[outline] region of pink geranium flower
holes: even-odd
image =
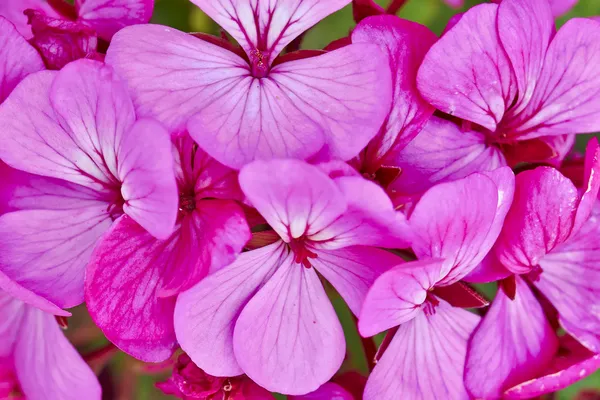
[[[394,254],[371,246],[402,248],[409,246],[409,234],[404,215],[394,210],[389,199],[377,185],[358,176],[339,176],[333,179],[317,167],[295,160],[255,161],[241,170],[240,182],[243,192],[275,232],[271,244],[242,254],[232,264],[209,276],[191,289],[179,295],[175,312],[175,329],[182,348],[201,369],[214,376],[234,376],[243,373],[268,390],[287,394],[300,395],[312,392],[328,381],[339,368],[345,356],[345,340],[340,323],[321,283],[317,271],[337,289],[355,315],[359,314],[361,305],[368,288],[379,274],[400,261]]]
[[[13,394],[21,394],[23,399],[72,400],[88,399],[93,400],[101,400],[101,387],[93,372],[63,334],[54,316],[28,305],[0,290],[0,338],[0,397],[14,399]]]
[[[232,262],[250,238],[250,232],[242,208],[234,201],[244,199],[237,181],[237,172],[223,166],[208,156],[188,137],[176,139],[176,176],[179,192],[179,211],[174,232],[168,238],[156,239],[132,218],[126,215],[120,218],[105,235],[92,255],[86,275],[86,303],[93,319],[109,339],[124,351],[144,361],[160,362],[170,357],[177,344],[173,324],[173,313],[177,294],[190,288],[207,275],[216,271]]]
[[[362,308],[358,325],[361,336],[368,337],[400,325],[383,356],[370,375],[364,394],[364,400],[421,399],[469,399],[463,383],[463,373],[468,340],[479,321],[479,316],[455,307],[444,300],[446,289],[457,283],[478,266],[492,247],[499,233],[511,203],[514,189],[514,176],[508,167],[484,174],[474,174],[464,179],[437,185],[426,192],[417,204],[408,220],[416,235],[412,247],[419,261],[401,264],[382,274],[369,290]]]
[[[0,107],[0,140],[3,144],[0,150],[0,159],[13,168],[3,175],[0,190],[9,212],[0,217],[0,271],[21,285],[61,307],[71,307],[82,303],[85,269],[97,240],[108,230],[114,220],[125,213],[158,238],[166,239],[172,234],[177,212],[177,194],[169,135],[162,126],[153,120],[137,118],[125,86],[109,67],[94,61],[82,60],[70,64],[60,72],[44,71],[30,75],[17,87]]]
[[[323,18],[348,4],[351,0],[284,0],[273,2],[242,0],[194,0],[196,4],[226,30],[236,40],[243,50],[219,39],[205,36],[196,37],[162,26],[139,26],[127,28],[115,36],[107,55],[107,62],[128,79],[138,112],[142,115],[155,117],[173,131],[180,132],[188,130],[196,142],[210,155],[225,165],[238,169],[252,160],[286,157],[305,159],[318,155],[321,159],[334,158],[348,160],[355,156],[378,131],[388,112],[391,99],[390,74],[387,57],[377,45],[362,43],[353,44],[330,52],[320,52],[298,53],[277,57],[291,41]]]

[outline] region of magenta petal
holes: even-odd
[[[364,337],[369,337],[409,321],[422,312],[421,306],[425,301],[428,295],[428,291],[442,278],[443,260],[426,260],[412,262],[400,265],[382,274],[374,283],[370,289],[363,304],[358,326],[360,334]]]
[[[488,312],[470,339],[465,371],[465,384],[470,394],[476,398],[500,398],[505,389],[535,377],[544,370],[553,358],[558,347],[557,337],[547,320],[540,305],[527,285],[520,277],[516,277],[516,297],[512,301],[500,289]]]
[[[106,204],[99,202],[94,206],[82,207],[69,210],[28,210],[9,213],[0,217],[0,270],[21,285],[61,307],[68,308],[80,304],[83,300],[83,290],[85,269],[97,240],[109,227],[112,221],[106,211]]]
[[[16,372],[21,387],[27,399],[62,400],[77,400],[84,399],[101,400],[101,387],[94,373],[66,338],[56,322],[54,316],[32,308],[27,308],[23,318],[19,337],[16,342],[14,355]]]
[[[418,69],[425,55],[431,46],[437,39],[436,35],[427,28],[419,24],[388,15],[365,18],[352,33],[352,43],[370,43],[379,44],[389,55],[394,91],[391,111],[382,130],[368,147],[369,161],[377,164],[393,153],[402,149],[416,136],[433,113],[434,108],[422,98],[417,89],[416,78]]]
[[[325,292],[317,274],[313,268],[307,268],[294,262],[292,258],[288,257],[254,297],[246,305],[235,324],[233,343],[236,358],[243,371],[255,382],[270,391],[287,394],[300,395],[312,392],[328,381],[340,367],[345,357],[345,340],[343,330],[330,301]]]
[[[427,191],[416,205],[409,222],[415,233],[413,248],[418,258],[431,257],[445,259],[445,267],[442,273],[444,284],[451,284],[461,279],[474,269],[483,259],[492,247],[499,233],[512,198],[514,187],[514,176],[507,166],[488,173],[473,174],[464,179],[437,185]]]
[[[181,249],[177,233],[165,241],[157,240],[128,216],[122,216],[111,228],[99,243],[91,258],[86,274],[86,304],[94,321],[110,341],[127,353],[145,362],[159,362],[168,359],[176,348],[176,341],[173,322],[175,298],[159,298],[157,292],[161,289],[162,277],[166,270],[177,268],[178,254]]]
[[[555,17],[561,16],[566,13],[571,9],[577,4],[578,0],[549,0],[549,2],[551,6],[552,12]]]
[[[44,64],[39,54],[17,31],[13,25],[7,20],[0,16],[0,104],[5,100],[19,82],[26,76],[34,72],[40,71],[44,69]],[[0,12],[2,7],[0,5]]]
[[[505,268],[498,259],[494,251],[492,249],[486,256],[478,266],[466,276],[462,280],[473,283],[486,283],[498,281],[512,275],[512,272]]]
[[[341,386],[337,384],[329,382],[324,384],[320,388],[315,391],[305,395],[297,396],[288,396],[288,400],[355,400],[353,396]]]
[[[403,262],[401,258],[387,251],[372,247],[354,246],[336,250],[319,250],[317,258],[311,260],[312,266],[330,282],[347,303],[351,311],[357,316],[359,315],[363,302],[370,287],[381,274],[391,268]]]
[[[280,265],[287,255],[282,242],[277,243],[255,250],[241,254],[233,263],[202,280],[196,286],[178,296],[175,312],[175,327],[177,338],[182,348],[200,368],[212,375],[230,377],[243,373],[233,352],[233,335],[235,322],[245,305],[276,267]]]
[[[424,60],[417,77],[418,87],[424,97],[437,108],[444,112],[476,123],[494,131],[513,101],[516,89],[512,81],[513,73],[509,61],[499,40],[496,28],[497,4],[483,4],[474,7],[465,13],[455,26],[446,33],[438,42],[434,44]]]
[[[147,23],[152,16],[154,4],[154,0],[77,0],[77,5],[79,20],[92,27],[103,40],[110,41],[115,33],[126,26]]]
[[[588,219],[597,201],[600,188],[600,147],[597,138],[592,138],[588,143],[586,150],[584,164],[583,190],[577,209],[571,235],[577,233],[581,227]]]
[[[277,56],[291,41],[325,17],[340,9],[351,2],[351,0],[331,0],[324,2],[320,0],[281,0],[274,3],[262,1],[251,2],[244,0],[191,0],[231,35],[247,53],[249,57],[253,57],[258,50],[263,54],[265,63],[269,65]]]
[[[2,318],[0,320],[0,336],[2,337],[2,341],[0,341],[0,363],[4,364],[11,359],[15,343],[20,333],[20,329],[23,318],[23,314],[27,307],[23,302],[11,296],[10,294],[0,290],[0,314]],[[2,393],[1,387],[3,387],[0,383],[0,393]]]
[[[423,192],[438,183],[460,179],[476,172],[491,171],[506,165],[506,160],[498,148],[486,145],[484,135],[474,131],[463,131],[458,125],[453,122],[433,116],[429,120],[420,133],[401,151],[390,161],[390,165],[399,166],[402,170],[402,175],[391,184],[390,189],[404,195],[415,195]]]
[[[31,29],[27,22],[27,18],[24,14],[25,9],[31,9],[41,11],[52,17],[57,17],[59,16],[53,8],[48,4],[46,0],[3,0],[0,4],[0,16],[5,18],[9,21],[14,24],[19,33],[26,39],[30,39],[32,36]]]
[[[400,399],[423,400],[468,400],[469,398],[463,383],[463,371],[468,339],[479,321],[479,317],[467,311],[453,307],[442,300],[435,310],[434,314],[429,316],[422,312],[418,313],[416,318],[400,326],[391,343],[371,374],[364,392],[364,400],[393,400]]]

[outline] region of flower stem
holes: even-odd
[[[386,11],[389,14],[396,14],[405,4],[407,0],[392,0],[391,4],[388,7]]]

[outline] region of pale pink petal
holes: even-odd
[[[2,337],[2,341],[0,341],[0,364],[10,363],[14,346],[18,337],[25,310],[27,307],[23,302],[13,297],[8,293],[0,290],[0,336]]]
[[[39,54],[17,31],[11,22],[1,16],[0,17],[0,104],[5,100],[15,87],[23,78],[32,73],[45,69],[44,64]],[[0,5],[0,15],[2,7]]]
[[[390,67],[392,71],[392,82],[394,90],[391,111],[380,132],[369,145],[367,149],[368,162],[374,164],[367,167],[377,169],[384,160],[403,148],[416,136],[433,113],[434,108],[422,98],[417,89],[416,79],[418,69],[425,55],[433,43],[437,40],[437,36],[423,25],[389,15],[365,18],[352,33],[352,43],[371,43],[378,44],[387,52],[390,59]]]
[[[84,399],[101,400],[101,387],[95,375],[64,335],[53,316],[36,309],[29,307],[25,312],[22,322],[20,334],[15,347],[15,368],[20,385],[27,399],[32,400],[77,400]]]
[[[200,368],[212,375],[229,377],[243,373],[233,352],[233,335],[235,323],[241,311],[274,269],[278,267],[287,256],[287,251],[281,241],[271,245],[242,254],[230,265],[205,278],[189,290],[179,295],[175,311],[175,327],[177,338],[182,348]]]
[[[353,246],[337,250],[319,250],[317,258],[311,260],[312,266],[329,281],[343,298],[352,312],[358,317],[364,300],[369,289],[375,281],[382,273],[399,264],[403,263],[402,259],[390,252],[373,247]]]
[[[465,384],[470,394],[476,398],[499,398],[506,389],[536,376],[543,371],[553,358],[558,347],[558,340],[551,326],[547,321],[542,308],[525,282],[520,277],[516,277],[516,295],[513,301],[505,295],[503,290],[499,290],[490,308],[470,340],[465,369]]]
[[[191,0],[232,36],[244,49],[250,58],[255,57],[257,51],[262,53],[265,63],[269,65],[277,56],[291,41],[325,17],[340,9],[351,2],[351,0],[330,0],[325,2],[318,0],[280,0],[276,1],[252,0]]]
[[[390,189],[402,195],[415,195],[423,192],[438,183],[460,179],[476,172],[490,171],[506,165],[506,160],[498,148],[486,145],[484,135],[472,130],[464,131],[453,122],[433,116],[429,120],[422,130],[402,151],[398,152],[394,158],[389,161],[390,165],[399,166],[402,170],[401,175],[391,184]]]
[[[41,11],[52,17],[60,17],[53,8],[48,4],[46,0],[3,0],[0,4],[0,16],[5,18],[14,24],[19,33],[27,39],[31,39],[32,35],[31,29],[27,22],[28,20],[23,12],[27,9],[32,9]]]
[[[312,392],[328,381],[339,369],[345,357],[345,340],[343,331],[334,309],[314,269],[305,267],[294,262],[292,257],[288,257],[254,297],[247,303],[235,324],[233,342],[236,359],[244,372],[255,382],[270,391],[295,395],[300,395]]]
[[[94,29],[102,39],[109,41],[116,32],[125,27],[131,25],[147,23],[152,16],[154,4],[154,0],[77,0],[77,7],[79,19]]]
[[[376,246],[390,248],[409,248],[412,238],[412,231],[407,222],[404,214],[400,211],[396,211],[391,201],[383,189],[373,182],[357,176],[344,176],[335,179],[336,184],[341,191],[347,203],[347,210],[334,221],[325,227],[311,231],[309,238],[314,241],[317,248],[330,249],[336,249],[356,245]]]
[[[555,31],[554,22],[548,0],[503,0],[498,9],[497,28],[500,41],[511,63],[515,76],[515,80],[518,92],[517,102],[512,106],[511,113],[516,114],[529,104],[539,80],[549,42]]]
[[[431,257],[445,259],[442,284],[451,284],[461,279],[474,269],[484,258],[492,247],[499,233],[512,199],[514,187],[514,176],[507,166],[491,172],[474,174],[461,180],[439,184],[428,190],[416,205],[409,222],[415,233],[413,248],[418,258]]]
[[[370,376],[363,396],[364,400],[394,400],[398,399],[425,400],[468,400],[469,398],[463,383],[463,372],[468,339],[479,321],[479,317],[467,311],[453,307],[442,300],[435,310],[434,314],[429,316],[422,312],[418,313],[416,318],[400,326],[390,345]]]
[[[438,259],[411,262],[400,265],[384,273],[378,278],[370,289],[363,304],[358,326],[360,334],[364,337],[370,337],[391,328],[407,322],[424,312],[421,307],[428,295],[428,291],[442,278],[443,261]]]
[[[267,221],[272,228],[287,242],[305,235],[309,236],[315,234],[335,221],[347,208],[347,203],[343,194],[335,183],[318,168],[298,160],[275,160],[271,161],[256,161],[248,165],[241,170],[239,178],[241,187],[248,199]]]
[[[335,383],[328,382],[323,385],[315,391],[305,395],[297,396],[288,396],[288,400],[355,400],[353,396],[341,386]]]
[[[424,97],[437,108],[444,112],[476,123],[494,131],[514,99],[516,90],[513,81],[514,77],[509,61],[499,40],[496,28],[497,4],[482,4],[474,7],[465,13],[455,26],[447,32],[438,42],[434,44],[424,60],[417,77],[418,87]]]
[[[85,269],[97,240],[109,228],[112,221],[106,209],[106,203],[98,202],[95,206],[85,206],[68,210],[28,210],[12,212],[0,217],[0,270],[22,286],[58,305],[65,308],[76,306],[83,301],[83,290]]]
[[[48,313],[61,316],[71,316],[71,313],[63,310],[61,308],[44,298],[27,289],[8,277],[7,275],[0,271],[0,293],[5,292],[8,296],[12,297]]]
[[[165,241],[157,240],[133,220],[127,216],[122,216],[104,236],[93,253],[86,271],[85,292],[86,303],[92,318],[108,339],[126,353],[146,362],[159,362],[169,359],[176,347],[176,339],[173,324],[173,315],[176,297],[161,298],[156,293],[161,289],[162,277],[166,270],[178,268],[180,247],[179,235],[175,234]]]
[[[600,293],[600,208],[597,204],[591,217],[577,234],[542,258],[539,264],[543,271],[538,280],[534,283],[559,312],[559,320],[564,329],[592,351],[600,352],[600,319],[597,314],[600,309],[600,301],[598,293]]]
[[[547,135],[574,134],[597,132],[600,128],[600,120],[596,117],[600,110],[600,78],[596,67],[600,61],[600,44],[595,39],[600,33],[600,23],[585,18],[571,19],[558,32],[548,48],[543,69],[528,107],[519,118],[520,125],[514,132],[521,138],[532,138]],[[537,14],[532,20],[539,20]]]

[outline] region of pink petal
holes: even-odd
[[[497,28],[500,41],[511,63],[515,76],[515,80],[518,92],[517,101],[510,113],[516,114],[529,104],[539,80],[549,42],[554,33],[554,20],[547,0],[531,0],[527,1],[515,0],[503,0],[498,9]]]
[[[347,208],[347,203],[342,193],[333,180],[316,167],[297,160],[275,160],[271,161],[256,161],[248,165],[241,170],[239,178],[241,187],[248,199],[267,221],[272,228],[287,242],[305,235],[310,236],[316,234],[336,220]]]
[[[467,311],[453,307],[442,300],[435,310],[435,314],[428,316],[421,312],[417,314],[416,318],[400,326],[390,345],[369,377],[363,399],[368,400],[394,400],[398,399],[431,400],[469,400],[463,381],[463,371],[468,339],[479,321],[479,317]]]
[[[108,339],[128,354],[147,362],[159,362],[169,359],[176,347],[176,341],[173,323],[173,315],[176,298],[159,298],[157,293],[161,288],[163,274],[170,269],[178,268],[180,245],[177,233],[165,241],[158,241],[128,216],[123,216],[116,222],[99,243],[91,258],[86,274],[86,303],[92,318]]]
[[[345,340],[341,325],[314,269],[301,266],[288,257],[254,297],[246,305],[235,324],[233,343],[236,358],[243,371],[255,382],[270,391],[295,395],[300,395],[312,392],[328,381],[340,367],[345,357]]]
[[[429,29],[419,24],[388,15],[368,18],[362,21],[352,33],[352,43],[369,43],[378,44],[387,52],[390,59],[390,67],[392,71],[392,82],[394,89],[392,108],[383,128],[368,148],[369,160],[375,170],[379,167],[378,162],[384,162],[385,158],[405,147],[419,132],[433,113],[434,108],[422,98],[417,89],[416,79],[418,69],[426,53],[437,38]]]
[[[488,312],[470,339],[465,370],[465,384],[470,394],[477,398],[500,398],[505,389],[537,376],[551,361],[558,347],[557,337],[547,321],[540,305],[527,285],[521,278],[517,276],[516,281],[517,288],[515,300],[511,300],[504,294],[503,290],[499,290]]]
[[[600,319],[595,311],[600,309],[600,302],[598,295],[600,288],[600,206],[597,204],[591,217],[577,234],[545,256],[540,262],[543,272],[534,283],[558,311],[561,324],[565,330],[594,352],[600,352]]]
[[[498,259],[493,249],[486,256],[478,266],[466,276],[462,279],[467,282],[478,283],[486,283],[498,281],[512,275],[512,272],[505,268]]]
[[[496,18],[498,6],[494,4],[484,4],[475,6],[464,14],[460,20],[434,45],[426,56],[419,71],[417,79],[418,87],[424,98],[441,111],[476,123],[490,130],[494,131],[514,99],[516,89],[513,83],[514,76],[508,59],[500,43],[496,29]]]
[[[375,282],[368,292],[361,311],[358,327],[360,334],[364,337],[369,337],[411,320],[423,312],[421,306],[426,300],[429,291],[442,277],[443,261],[433,260],[416,261],[400,265],[382,274]]]
[[[32,308],[27,308],[24,312],[20,333],[15,346],[15,368],[20,385],[27,399],[62,400],[78,400],[83,399],[101,400],[101,387],[94,373],[63,334],[53,316]]]
[[[326,383],[315,391],[305,395],[297,396],[288,396],[288,400],[355,400],[353,396],[342,387],[335,383]]]
[[[77,0],[77,7],[79,19],[96,30],[102,39],[109,41],[116,32],[125,27],[131,25],[147,23],[152,16],[154,4],[154,0]]]
[[[44,64],[38,52],[18,33],[13,24],[4,18],[0,16],[0,104],[5,100],[19,82],[25,77],[30,74],[45,69]],[[0,14],[2,14],[2,6],[0,6]]]
[[[578,2],[578,0],[549,0],[550,6],[551,4],[552,13],[555,17],[559,17],[566,13],[574,7]]]
[[[588,219],[596,203],[600,189],[600,147],[597,138],[593,137],[588,143],[586,150],[584,161],[584,171],[583,184],[581,197],[576,211],[574,224],[572,230],[572,235],[579,231],[579,230]]]
[[[283,0],[275,2],[236,0],[191,0],[214,20],[235,39],[251,58],[259,51],[264,54],[266,64],[270,65],[277,56],[291,41],[314,25],[322,19],[349,4],[351,0],[330,0],[326,2],[315,0]]]
[[[475,131],[464,131],[453,122],[433,116],[429,120],[420,133],[401,151],[391,160],[390,164],[400,167],[402,171],[400,177],[393,182],[390,189],[403,195],[415,195],[423,192],[438,183],[460,179],[476,172],[491,171],[506,165],[506,160],[498,148],[486,145],[484,135]]]
[[[242,254],[230,265],[205,278],[189,290],[179,295],[175,311],[175,327],[177,338],[182,348],[192,359],[196,365],[211,375],[230,377],[243,373],[233,352],[233,335],[235,322],[248,301],[257,291],[273,270],[279,266],[288,255],[281,241],[268,246]]]
[[[370,287],[381,274],[391,268],[403,262],[401,258],[387,251],[372,247],[353,246],[337,250],[319,250],[317,258],[311,260],[312,266],[328,281],[332,284],[348,305],[351,311],[357,316],[359,315],[363,302]]]
[[[11,359],[14,346],[20,333],[20,328],[23,318],[23,314],[27,306],[21,301],[11,296],[10,294],[0,290],[0,314],[2,317],[0,320],[0,336],[2,337],[2,341],[0,341],[0,364],[12,363]]]
[[[544,66],[531,101],[524,113],[522,124],[517,131],[521,138],[532,138],[547,135],[597,132],[600,128],[600,123],[595,116],[600,112],[600,77],[595,67],[600,61],[600,46],[595,39],[600,32],[600,23],[582,17],[570,21],[561,28],[552,41],[547,51]]]
[[[514,176],[507,166],[488,173],[473,174],[461,180],[439,184],[428,190],[417,204],[410,218],[409,222],[415,233],[413,249],[418,258],[432,257],[445,259],[445,266],[442,273],[444,277],[441,283],[450,284],[460,280],[470,272],[481,262],[492,247],[499,233],[512,199],[514,187]]]
[[[48,4],[46,0],[3,0],[0,4],[0,16],[5,18],[9,21],[14,24],[19,33],[27,39],[32,37],[31,29],[27,22],[27,18],[23,12],[27,9],[32,9],[41,11],[52,17],[59,17],[55,10]]]
[[[6,214],[0,217],[0,268],[2,272],[22,286],[58,305],[65,308],[76,306],[83,301],[83,290],[85,269],[97,240],[110,226],[112,222],[107,212],[105,203],[97,202],[96,206],[84,206],[67,210],[25,210]]]

